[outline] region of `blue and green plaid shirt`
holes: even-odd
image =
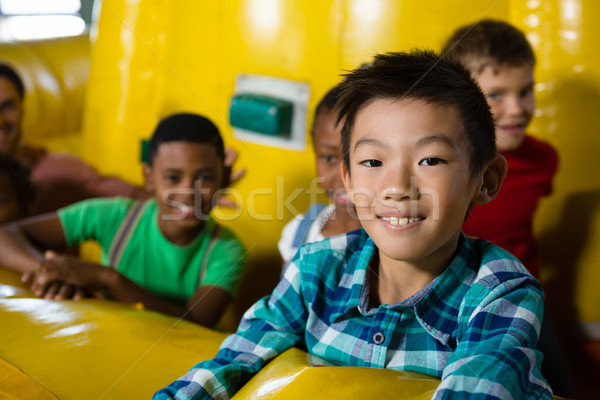
[[[442,379],[433,399],[551,399],[551,391],[540,373],[541,355],[535,348],[540,329],[543,307],[543,294],[541,286],[511,254],[484,240],[461,237],[455,258],[446,270],[425,288],[404,301],[372,307],[369,300],[368,267],[377,248],[363,229],[302,247],[271,295],[260,300],[247,311],[236,333],[225,340],[214,359],[197,364],[186,375],[155,395],[156,399],[218,399],[230,397],[269,361],[294,345],[340,365],[385,368],[422,373]]]

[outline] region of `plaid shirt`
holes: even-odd
[[[156,399],[218,399],[230,397],[270,360],[294,345],[340,365],[385,368],[422,373],[442,379],[433,399],[463,398],[490,399],[551,399],[551,391],[540,373],[541,355],[534,349],[539,335],[543,306],[543,293],[540,284],[508,253],[484,240],[461,237],[455,258],[444,272],[418,293],[396,304],[370,306],[367,268],[377,247],[363,229],[302,247],[272,294],[260,300],[247,311],[237,333],[225,339],[215,359],[196,364],[186,375],[155,395]]]

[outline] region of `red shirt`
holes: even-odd
[[[539,268],[537,256],[537,246],[533,231],[533,217],[541,197],[548,195],[552,192],[552,179],[558,168],[558,156],[553,146],[526,135],[522,144],[517,150],[500,153],[506,158],[508,165],[508,171],[499,193],[494,200],[483,206],[474,206],[462,229],[467,235],[486,239],[507,250],[519,259],[528,269],[533,276],[539,277]]]

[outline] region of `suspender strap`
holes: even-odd
[[[125,246],[129,239],[142,214],[145,202],[136,202],[131,206],[121,224],[111,244],[108,256],[109,264],[112,268],[116,269],[119,262],[122,256]]]
[[[326,206],[326,204],[320,203],[313,203],[308,210],[302,217],[299,224],[297,229],[292,243],[292,247],[298,248],[305,243],[309,233],[312,224],[319,214]]]
[[[216,223],[211,233],[211,237],[209,242],[203,255],[202,262],[199,274],[199,284],[204,277],[211,251],[214,247],[219,236],[221,231],[221,226]]]

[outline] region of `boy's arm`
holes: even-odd
[[[242,278],[247,253],[238,239],[229,230],[219,229],[220,234],[217,240],[211,242],[208,247],[202,255],[202,265],[199,278],[199,285],[195,292],[187,302],[184,318],[200,324],[210,328],[214,327],[236,295]]]
[[[477,285],[475,292],[479,291],[483,299],[473,311],[461,317],[466,320],[460,322],[457,348],[449,359],[443,374],[441,383],[434,396],[436,400],[453,398],[504,399],[526,398],[551,399],[551,392],[540,371],[542,355],[535,349],[540,330],[544,304],[543,293],[539,284],[530,277],[524,277],[501,283],[491,290]],[[470,291],[474,299],[480,296]]]
[[[216,286],[206,285],[199,287],[184,308],[164,299],[148,291],[114,269],[98,264],[87,262],[75,257],[55,254],[48,252],[44,258],[36,263],[36,268],[27,278],[31,283],[33,292],[38,296],[58,300],[66,297],[55,284],[59,283],[84,288],[92,293],[100,293],[103,289],[116,300],[128,303],[142,303],[148,309],[177,317],[181,317],[208,327],[214,326],[232,299],[228,292]]]
[[[226,399],[234,394],[270,360],[290,348],[302,344],[308,315],[300,288],[300,280],[298,268],[292,263],[284,276],[271,295],[259,300],[245,314],[236,333],[225,340],[215,358],[198,364],[191,369],[186,375],[155,394],[155,399]]]
[[[226,291],[218,286],[208,285],[203,285],[197,289],[193,296],[187,301],[185,313],[182,316],[186,319],[207,327],[213,328],[223,314],[225,310],[232,300],[231,295]]]
[[[191,321],[210,328],[215,325],[232,299],[229,293],[219,287],[206,285],[199,287],[184,307],[178,305],[162,298],[150,292],[129,279],[112,268],[98,266],[100,274],[98,275],[99,281],[103,288],[116,300],[128,303],[142,303],[144,308]]]
[[[37,246],[44,249],[53,248],[61,248],[66,246],[65,235],[61,223],[56,213],[50,213],[18,221],[0,228],[0,266],[20,272],[25,273],[34,271],[39,263],[43,258],[42,253],[38,250]],[[36,246],[32,245],[32,242],[36,244]]]

